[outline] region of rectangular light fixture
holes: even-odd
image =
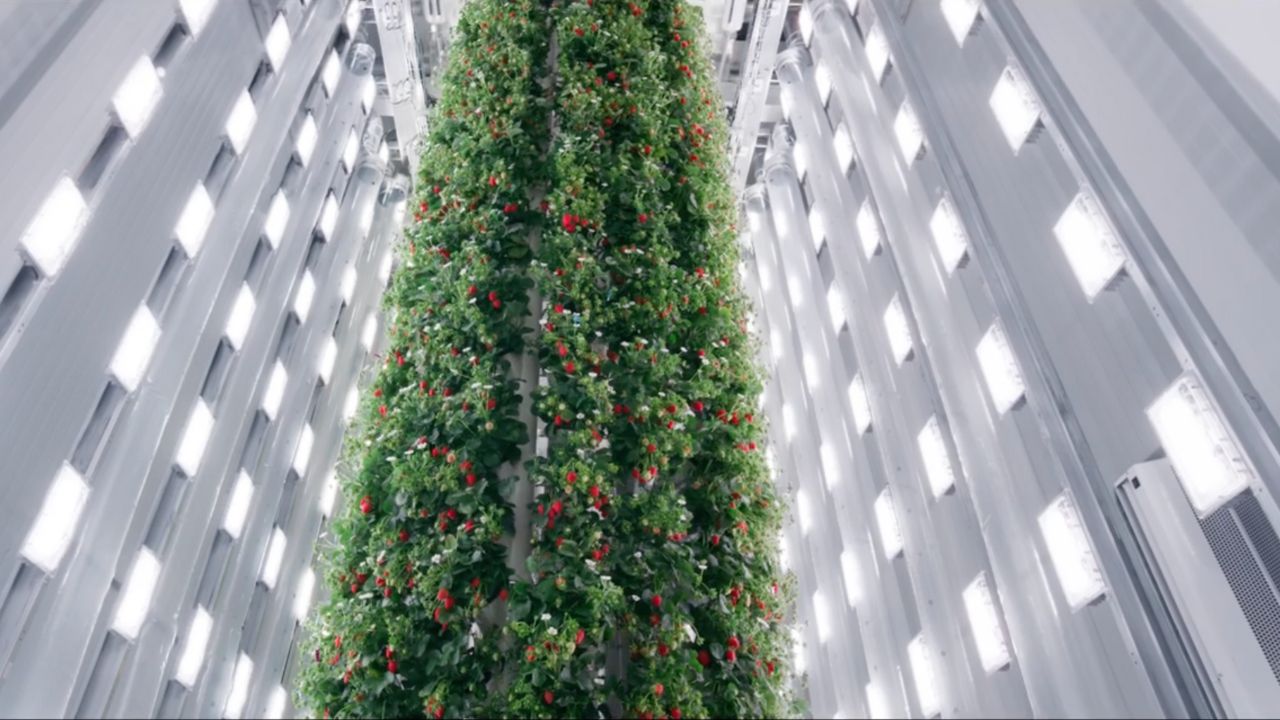
[[[843,173],[847,174],[852,166],[854,161],[855,151],[851,135],[846,124],[842,120],[835,130],[833,141],[836,156]]]
[[[318,365],[318,377],[327,385],[330,383],[337,358],[337,344],[335,339],[331,335],[325,339]]]
[[[265,713],[264,718],[272,720],[278,720],[283,718],[287,702],[287,692],[282,686],[277,685],[273,690],[269,699]]]
[[[792,156],[799,182],[803,184],[807,175],[808,161],[807,145],[803,143],[798,143],[793,147]],[[777,231],[776,235],[781,238],[789,234],[787,214],[783,213],[774,217]],[[783,98],[789,96],[784,92]]]
[[[202,31],[218,0],[179,0],[179,5],[191,35],[195,37]]]
[[[792,406],[789,402],[783,402],[783,422],[785,438],[790,442],[794,439],[798,432],[794,410]]]
[[[360,226],[362,234],[367,235],[371,228],[375,211],[375,207],[372,196],[365,203],[360,215]]]
[[[1040,121],[1041,113],[1039,104],[1032,89],[1020,71],[1012,66],[1007,66],[1000,75],[989,99],[989,104],[1008,143],[1015,154],[1028,139]]]
[[[350,304],[352,300],[357,280],[357,273],[354,266],[348,265],[345,269],[342,277],[340,290],[342,298],[345,303]]]
[[[128,324],[109,365],[110,372],[127,392],[133,392],[142,381],[153,355],[161,334],[158,322],[148,307],[144,304],[135,311]]]
[[[353,386],[349,390],[344,402],[343,409],[343,417],[345,421],[349,422],[354,416],[358,407],[358,393],[357,388]]]
[[[798,19],[798,24],[802,38],[806,47],[811,46],[812,36],[814,27],[813,18],[808,4],[801,6]]]
[[[358,155],[359,147],[359,142],[355,131],[353,128],[349,133],[343,152],[341,160],[347,172],[350,172],[353,168]]]
[[[926,477],[934,498],[938,499],[955,487],[955,475],[940,424],[935,415],[930,417],[918,435],[918,446],[926,472]]]
[[[349,34],[354,35],[361,21],[362,7],[362,0],[351,0],[347,8],[345,15],[345,23]]]
[[[280,526],[273,526],[271,535],[269,539],[260,576],[260,580],[269,590],[274,588],[278,580],[283,558],[287,543],[287,538]]]
[[[303,167],[308,164],[313,153],[318,139],[318,131],[313,114],[308,111],[299,129],[295,144],[295,149]]]
[[[1081,609],[1104,595],[1106,587],[1097,558],[1076,507],[1070,497],[1064,492],[1052,501],[1038,517],[1038,523],[1060,586],[1069,605],[1073,611]]]
[[[830,609],[825,598],[821,590],[815,590],[811,598],[813,612],[819,640],[820,643],[825,644],[831,636],[831,616]]]
[[[311,454],[314,446],[314,432],[310,424],[303,426],[299,440],[295,450],[292,462],[292,468],[300,477],[305,476],[309,466]]]
[[[175,456],[175,462],[187,477],[194,477],[198,469],[208,444],[214,425],[214,415],[205,400],[201,399],[195,404]]]
[[[337,201],[333,193],[329,192],[323,205],[318,228],[326,241],[331,240],[338,220],[339,208]]]
[[[292,311],[298,318],[300,322],[305,323],[314,300],[316,286],[312,273],[308,270],[303,275],[296,292],[292,306]]]
[[[256,110],[252,98],[246,90],[242,90],[232,107],[231,112],[225,124],[226,135],[233,149],[238,156],[243,154],[256,123],[257,117]]]
[[[224,516],[221,527],[225,530],[232,539],[239,539],[245,524],[254,492],[254,484],[246,471],[242,469],[238,473]]]
[[[314,570],[308,567],[302,573],[296,587],[293,604],[293,613],[296,620],[303,621],[309,613],[315,580]]]
[[[827,290],[827,307],[832,327],[832,329],[838,333],[844,325],[846,320],[843,295],[838,285],[833,281]]]
[[[841,484],[841,475],[837,456],[833,447],[828,442],[820,442],[820,459],[825,486],[830,491],[832,491]]]
[[[821,102],[825,105],[828,103],[833,85],[832,75],[824,62],[820,60],[816,62],[815,71],[815,80],[820,96]]]
[[[894,122],[894,132],[903,155],[909,166],[922,152],[924,139],[923,131],[918,118],[908,99],[904,99],[900,107]]]
[[[89,488],[81,475],[68,464],[63,464],[55,475],[32,525],[23,542],[20,552],[25,559],[46,573],[51,574],[56,570],[69,547],[75,534],[89,494]]]
[[[801,488],[796,491],[796,499],[797,503],[796,508],[800,528],[803,535],[807,536],[812,528],[813,520],[812,514],[813,510],[808,494],[804,488]]]
[[[326,518],[331,517],[335,503],[338,489],[338,483],[336,469],[331,469],[324,482],[319,500],[319,507],[322,514]]]
[[[163,89],[160,78],[149,55],[144,55],[131,67],[113,96],[112,102],[115,113],[130,137],[136,139],[145,128],[155,109],[163,93]]]
[[[865,687],[868,717],[874,720],[890,720],[892,716],[887,697],[878,685],[873,681],[869,681]]]
[[[897,516],[894,500],[891,489],[887,487],[881,491],[874,504],[874,511],[882,545],[886,559],[892,559],[902,553],[904,546],[904,542]]]
[[[379,273],[380,282],[385,286],[390,279],[392,271],[394,258],[391,250],[389,247],[384,253],[380,264]]]
[[[939,257],[948,275],[952,274],[966,258],[968,251],[968,235],[950,198],[944,194],[940,199],[931,218],[930,228]]]
[[[840,560],[843,581],[847,603],[851,607],[858,606],[862,598],[861,578],[856,557],[848,548],[841,551]]]
[[[899,296],[895,294],[888,306],[884,315],[884,322],[892,354],[897,364],[901,366],[913,353],[913,343],[910,328]]]
[[[883,243],[883,239],[879,221],[868,199],[864,199],[859,209],[855,222],[865,257],[869,260],[878,252]]]
[[[203,183],[198,182],[182,211],[175,227],[175,235],[188,258],[194,258],[200,251],[213,218],[215,210],[210,197]]]
[[[808,215],[808,223],[813,247],[815,252],[819,252],[825,243],[826,234],[822,217],[821,212],[815,203],[809,210]]]
[[[877,83],[881,82],[891,61],[891,56],[886,35],[881,25],[878,21],[868,32],[865,42],[865,50],[870,67]]]
[[[1082,289],[1091,303],[1105,288],[1107,288],[1124,267],[1126,255],[1109,221],[1090,192],[1082,189],[1068,205],[1054,227],[1054,233]]]
[[[224,333],[233,348],[238,350],[242,347],[252,323],[256,308],[256,302],[251,289],[247,284],[243,284],[232,307],[227,322]]]
[[[377,90],[375,82],[371,73],[367,78],[361,92],[361,101],[362,109],[365,114],[369,113],[373,105],[376,98]]]
[[[290,214],[289,202],[283,190],[278,190],[269,207],[263,230],[273,250],[278,248],[286,229]]]
[[[249,687],[253,677],[254,662],[245,652],[241,651],[238,656],[232,674],[232,683],[224,706],[223,717],[229,720],[236,720],[240,718],[248,698]]]
[[[143,547],[138,552],[127,580],[120,594],[111,629],[129,641],[135,640],[140,632],[148,614],[161,569],[160,562],[149,548]]]
[[[1017,405],[1025,395],[1025,384],[1017,362],[998,319],[992,325],[978,344],[976,350],[977,358],[992,401],[998,413],[1003,414]]]
[[[923,717],[930,718],[940,715],[942,702],[938,678],[931,649],[924,641],[923,634],[918,634],[908,645],[908,657],[915,684],[917,698]]]
[[[278,75],[281,71],[283,63],[291,46],[291,37],[284,13],[277,14],[265,40],[265,48],[269,61]]]
[[[861,375],[857,372],[850,382],[847,391],[854,421],[859,434],[864,434],[870,429],[872,421],[871,411],[868,394],[865,386],[865,382]]]
[[[375,312],[370,312],[362,328],[361,343],[366,352],[371,351],[375,342],[378,329],[378,320]]]
[[[806,346],[802,352],[803,357],[802,362],[803,374],[803,378],[811,397],[818,397],[822,386],[822,373],[819,368],[819,364],[817,359],[817,355]]]
[[[45,278],[52,277],[60,271],[88,221],[89,209],[78,188],[72,180],[63,175],[56,183],[24,231],[20,242],[27,255]]]
[[[279,412],[288,382],[288,374],[282,362],[278,359],[274,365],[262,401],[262,409],[270,420],[274,420]]]
[[[213,618],[204,607],[198,605],[189,626],[182,654],[180,656],[174,680],[189,689],[195,685],[203,665],[213,625]]]
[[[390,151],[389,146],[385,140],[384,140],[380,146],[378,154],[381,162],[384,166],[388,164],[390,160]]]
[[[341,75],[341,68],[342,62],[336,50],[331,50],[322,71],[322,81],[327,96],[332,97]]]
[[[941,0],[940,7],[946,23],[958,45],[963,47],[966,39],[971,32],[979,13],[980,0]]]
[[[1204,518],[1247,489],[1256,478],[1252,465],[1240,447],[1215,404],[1194,372],[1187,371],[1162,392],[1147,410],[1147,415],[1197,515]]]
[[[962,597],[981,663],[985,672],[990,674],[1008,667],[1011,661],[1011,657],[992,593],[986,578],[986,572],[981,572],[963,591]]]

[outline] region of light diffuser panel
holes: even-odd
[[[1206,517],[1230,500],[1246,490],[1256,478],[1253,467],[1195,373],[1186,372],[1171,384],[1147,409],[1147,415],[1187,496],[1199,517]]]

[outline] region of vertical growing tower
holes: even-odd
[[[781,514],[764,462],[746,303],[736,285],[735,209],[725,170],[725,132],[699,40],[701,20],[683,2],[590,0],[565,5],[477,0],[465,9],[423,162],[413,226],[387,303],[395,318],[385,363],[365,403],[361,435],[350,442],[345,514],[335,527],[328,579],[332,597],[316,621],[301,693],[318,716],[779,716],[789,709],[785,616],[788,593],[775,556]]]

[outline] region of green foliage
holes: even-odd
[[[589,0],[545,7],[529,1],[471,0],[464,10],[424,157],[410,241],[386,302],[397,318],[386,360],[362,415],[359,469],[348,483],[327,578],[333,595],[311,627],[312,660],[302,674],[301,695],[318,716],[375,716],[630,717],[776,717],[795,712],[789,692],[787,615],[791,590],[775,557],[782,510],[762,458],[763,428],[754,413],[761,386],[746,325],[747,304],[736,286],[736,211],[726,172],[726,136],[695,9],[680,1]],[[527,467],[538,494],[532,509],[531,581],[515,581],[505,564],[512,519],[508,470],[531,432],[517,415],[520,388],[511,378],[511,356],[534,352],[547,384],[534,392],[534,411],[548,435],[547,452]],[[543,300],[536,334],[525,331],[531,290]]]

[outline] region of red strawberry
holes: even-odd
[[[575,364],[571,361],[564,364],[564,369],[567,374],[573,374],[576,368]]]
[[[576,481],[577,477],[577,473],[571,470],[566,473],[566,482],[572,486]]]
[[[720,535],[712,535],[710,539],[713,546],[718,546],[720,543]]]
[[[654,695],[661,697],[664,693],[664,686],[660,683],[656,683],[653,687]]]
[[[710,653],[705,649],[703,649],[698,651],[698,662],[705,667],[709,666],[711,662],[711,657]]]
[[[695,401],[691,404],[691,408],[693,412],[698,413],[702,412],[704,406],[701,401]]]
[[[386,646],[384,650],[384,655],[387,659],[391,659],[393,657],[394,651],[391,646]]]
[[[546,705],[551,705],[554,701],[554,694],[549,690],[543,692],[543,700]]]
[[[562,226],[566,232],[573,232],[575,229],[575,223],[573,215],[566,213],[562,217]]]
[[[410,536],[407,530],[400,530],[398,535],[400,542],[407,542]]]
[[[736,652],[732,649],[730,649],[725,651],[724,659],[728,662],[736,662]]]
[[[359,505],[360,509],[363,514],[369,514],[373,509],[373,504],[370,497],[366,495],[360,501]]]
[[[669,653],[669,648],[667,645],[660,643],[657,648],[658,656],[666,657]]]
[[[450,594],[447,588],[439,588],[437,595],[437,600],[444,600],[450,596]]]
[[[469,486],[474,486],[477,480],[475,473],[468,473],[465,478],[466,484]]]
[[[740,642],[736,636],[731,636],[726,643],[728,647],[732,649],[736,649],[740,647]]]
[[[398,670],[398,663],[394,660],[390,660],[387,664],[387,671],[392,674],[396,674]]]
[[[679,708],[673,707],[669,713],[669,717],[673,720],[681,720],[682,714]]]
[[[385,418],[387,414],[388,410],[387,406],[384,404],[380,406],[379,411],[380,415]]]
[[[452,597],[447,597],[444,601],[444,608],[446,611],[454,609],[455,602]]]
[[[643,224],[647,223],[648,217],[646,213],[640,213],[637,218],[639,223]]]
[[[580,627],[577,631],[575,638],[575,644],[580,645],[584,644],[585,638],[585,630]]]
[[[652,605],[656,608],[661,607],[662,603],[662,598],[659,594],[654,594],[651,599]]]

